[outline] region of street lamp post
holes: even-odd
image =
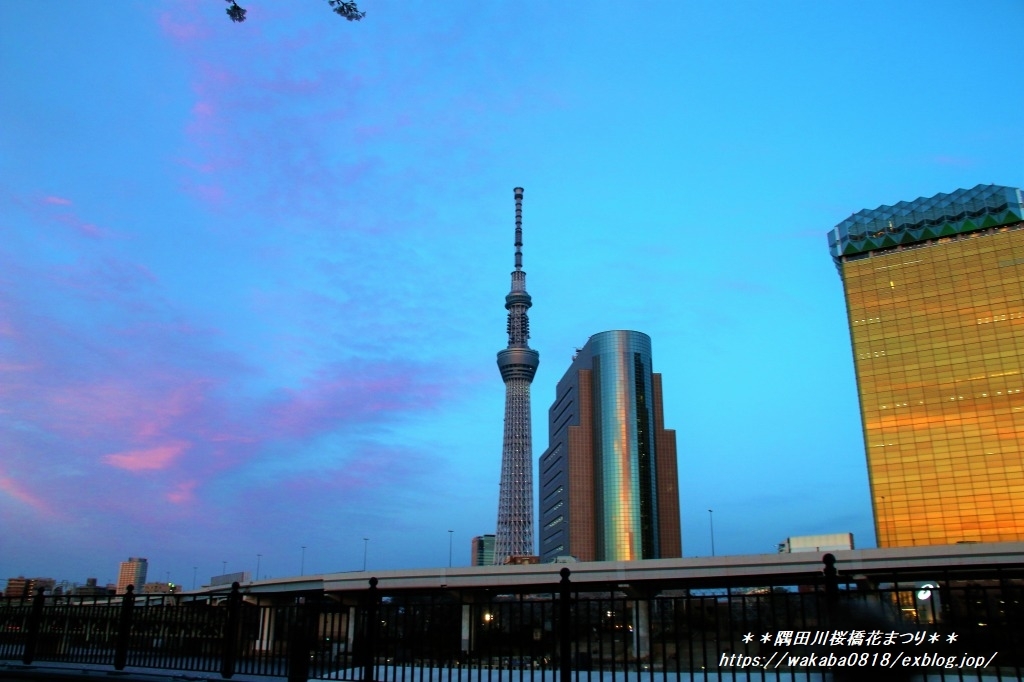
[[[895,542],[894,537],[893,523],[891,518],[892,506],[892,501],[887,505],[885,496],[881,496],[881,512],[879,516],[880,523],[876,529],[876,543],[880,548],[884,545],[881,542],[881,535],[885,536],[886,542],[884,546],[888,547],[894,546]]]
[[[876,525],[876,543],[878,546],[882,546],[881,540],[881,536],[884,531],[887,535],[887,530],[883,525],[886,519],[885,504],[885,496],[881,496],[880,501],[880,505],[881,509],[877,519],[883,522]]]
[[[365,537],[363,539],[364,543],[363,566],[362,570],[365,572],[367,568],[367,552],[368,542],[369,538]]]
[[[255,577],[256,581],[259,581],[259,577],[261,558],[262,555],[258,553],[257,556],[257,562],[256,575]]]
[[[226,561],[222,561],[222,575],[226,575]]]
[[[710,533],[711,547],[711,556],[714,557],[715,555],[714,532],[713,521],[713,510],[708,508],[709,518]]]
[[[452,550],[453,534],[453,530],[449,529],[448,531],[449,537],[449,568],[453,566],[452,559]]]

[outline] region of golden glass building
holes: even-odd
[[[829,232],[829,247],[843,282],[851,336],[878,546],[882,547],[1024,540],[1024,283],[1024,230],[1021,189],[983,184],[972,188],[858,212]]]

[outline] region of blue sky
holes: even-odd
[[[636,329],[652,336],[655,368],[664,378],[666,426],[677,431],[684,556],[710,555],[709,508],[714,510],[716,554],[769,553],[788,535],[853,531],[861,548],[875,545],[841,282],[827,252],[826,231],[855,211],[986,183],[1024,185],[1020,75],[1024,46],[1006,32],[1024,21],[1024,5],[1015,0],[963,2],[392,2],[363,0],[364,21],[345,22],[322,0],[246,0],[247,22],[230,23],[219,0],[63,4],[0,2],[0,303],[0,578],[18,575],[108,581],[127,556],[148,556],[152,578],[191,584],[228,569],[274,576],[361,569],[365,545],[369,569],[446,566],[451,533],[455,564],[469,563],[469,539],[495,529],[504,392],[494,355],[506,345],[504,300],[513,263],[513,186],[524,186],[524,265],[532,297],[531,341],[542,361],[533,385],[534,456],[546,447],[546,410],[575,349],[600,330]]]

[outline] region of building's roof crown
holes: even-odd
[[[951,193],[939,193],[932,197],[922,197],[910,202],[900,202],[892,206],[884,205],[874,209],[865,209],[853,214],[828,233],[829,246],[832,257],[838,261],[841,257],[954,235],[1021,221],[1023,199],[1021,189],[995,185],[978,185],[971,189],[959,189]]]

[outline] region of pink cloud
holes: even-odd
[[[47,503],[32,494],[12,478],[0,472],[0,493],[3,493],[40,513],[50,515],[52,511]]]
[[[227,88],[237,85],[239,80],[238,75],[230,70],[212,61],[206,61],[199,64],[200,79],[194,85],[194,89],[202,95],[215,96],[221,94]]]
[[[192,113],[197,116],[204,117],[209,117],[215,115],[215,109],[212,103],[200,101],[195,104],[192,109]]]
[[[0,372],[25,372],[34,370],[39,368],[39,365],[33,364],[24,364],[0,362]],[[2,330],[0,328],[0,335],[3,335]]]
[[[94,239],[109,236],[109,231],[99,227],[93,223],[84,221],[74,214],[70,213],[65,213],[54,216],[54,220],[62,224],[70,227],[81,235]]]
[[[209,138],[214,138],[221,133],[216,105],[208,101],[198,101],[193,106],[191,110],[192,117],[186,127],[187,134],[194,140],[205,140]],[[193,166],[209,164],[189,163]]]
[[[379,514],[421,513],[423,504],[414,496],[394,495],[395,490],[430,490],[435,477],[445,475],[444,459],[436,454],[380,442],[357,440],[350,443],[351,450],[312,471],[298,468],[280,472],[272,478],[265,478],[246,489],[240,496],[240,503],[225,512],[248,518],[279,518],[285,516],[294,519],[296,524],[304,523],[317,524],[318,509],[328,507],[341,511],[345,518],[365,514],[376,516],[375,523],[380,523]],[[378,505],[385,498],[387,502],[383,513]],[[294,500],[303,500],[306,504],[296,505]]]
[[[433,378],[446,376],[432,366],[365,359],[317,365],[321,346],[308,340],[337,332],[319,313],[285,350],[302,349],[302,371],[269,386],[257,358],[245,360],[233,343],[211,327],[211,317],[193,317],[146,265],[115,244],[88,244],[65,229],[50,230],[71,255],[53,262],[33,263],[0,253],[0,341],[11,346],[0,367],[0,393],[6,410],[0,429],[9,476],[0,482],[0,493],[42,510],[47,503],[96,528],[130,515],[140,529],[153,528],[188,513],[216,519],[237,500],[257,491],[256,511],[267,505],[275,482],[308,481],[325,505],[342,491],[353,498],[397,477],[417,482],[431,475],[421,464],[430,458],[414,449],[401,451],[383,442],[375,425],[397,423],[436,408],[445,389]],[[41,225],[84,224],[64,203],[43,201],[38,195],[27,202]],[[375,325],[346,299],[321,294],[306,303],[362,326]],[[24,483],[37,471],[59,472],[34,498]],[[81,491],[114,489],[99,499]],[[373,293],[371,284],[360,282],[356,293]],[[352,273],[337,272],[338,281],[347,285]],[[300,166],[303,157],[291,155],[287,164]],[[328,481],[314,483],[326,465]],[[283,452],[299,454],[293,465]],[[379,348],[371,348],[368,357],[379,358]],[[331,452],[325,455],[321,443],[330,443]],[[373,298],[373,307],[391,305]],[[367,338],[381,338],[368,328]]]
[[[285,392],[285,399],[272,406],[269,422],[279,433],[291,436],[321,433],[345,424],[362,424],[385,419],[384,415],[421,409],[425,405],[436,404],[442,388],[424,383],[422,377],[413,372],[396,374],[392,368],[376,367],[362,375],[352,375],[349,367],[337,367],[324,372],[310,380],[302,389]]]
[[[139,369],[131,372],[132,376],[115,379],[102,379],[89,383],[63,383],[46,388],[46,407],[35,419],[50,415],[48,427],[70,437],[83,439],[112,438],[128,443],[135,443],[172,438],[185,423],[193,433],[203,424],[202,411],[212,379],[169,376],[161,370]]]
[[[143,308],[150,304],[142,295],[148,293],[153,285],[158,284],[158,278],[146,265],[112,257],[105,257],[92,261],[84,261],[64,266],[53,268],[52,280],[61,288],[74,291],[88,299],[105,301],[118,300],[135,308]]]
[[[158,437],[170,429],[184,416],[191,412],[197,411],[203,400],[202,386],[195,383],[176,387],[165,397],[151,404],[146,411],[134,425],[135,437],[141,439]]]
[[[181,165],[193,170],[206,174],[210,173],[216,170],[216,166],[212,163],[206,162],[196,162],[183,158],[179,158],[175,160]]]
[[[94,223],[84,219],[74,212],[65,208],[73,205],[73,200],[57,195],[47,195],[32,202],[36,205],[31,212],[42,220],[51,221],[69,227],[80,235],[94,239],[110,236],[110,230],[99,226]]]
[[[193,502],[195,499],[194,491],[197,485],[197,481],[193,480],[188,480],[180,483],[165,495],[170,502],[177,504],[184,504]]]
[[[196,185],[193,189],[195,194],[207,204],[216,207],[222,206],[226,198],[226,192],[223,186],[216,184],[210,184],[208,185]]]
[[[268,39],[262,32],[246,30],[228,33],[232,39],[244,35],[245,62],[212,52],[204,43],[182,46],[194,69],[192,88],[196,96],[184,128],[190,144],[182,165],[189,169],[181,183],[184,190],[209,207],[220,211],[227,202],[255,207],[265,214],[336,213],[337,205],[323,199],[335,195],[340,184],[349,188],[376,164],[362,160],[355,150],[341,163],[323,149],[324,134],[344,136],[360,145],[384,135],[396,115],[373,116],[369,131],[354,131],[358,111],[353,94],[364,87],[359,76],[329,60],[309,54],[321,43],[302,32],[287,38]],[[169,18],[161,20],[167,35],[189,37],[192,33],[176,31]],[[214,176],[217,182],[196,178],[195,172]],[[206,28],[219,33],[224,26]],[[326,68],[310,64],[333,64]]]
[[[106,455],[102,461],[112,466],[134,472],[150,470],[158,470],[167,468],[182,454],[191,446],[187,442],[177,442],[171,444],[144,449],[134,450]]]
[[[187,14],[191,12],[180,12],[176,13],[168,12],[162,12],[159,17],[159,23],[162,31],[176,43],[180,45],[186,45],[196,40],[204,38],[208,35],[208,29],[203,25],[197,22],[190,22],[180,21],[176,19],[176,15]]]

